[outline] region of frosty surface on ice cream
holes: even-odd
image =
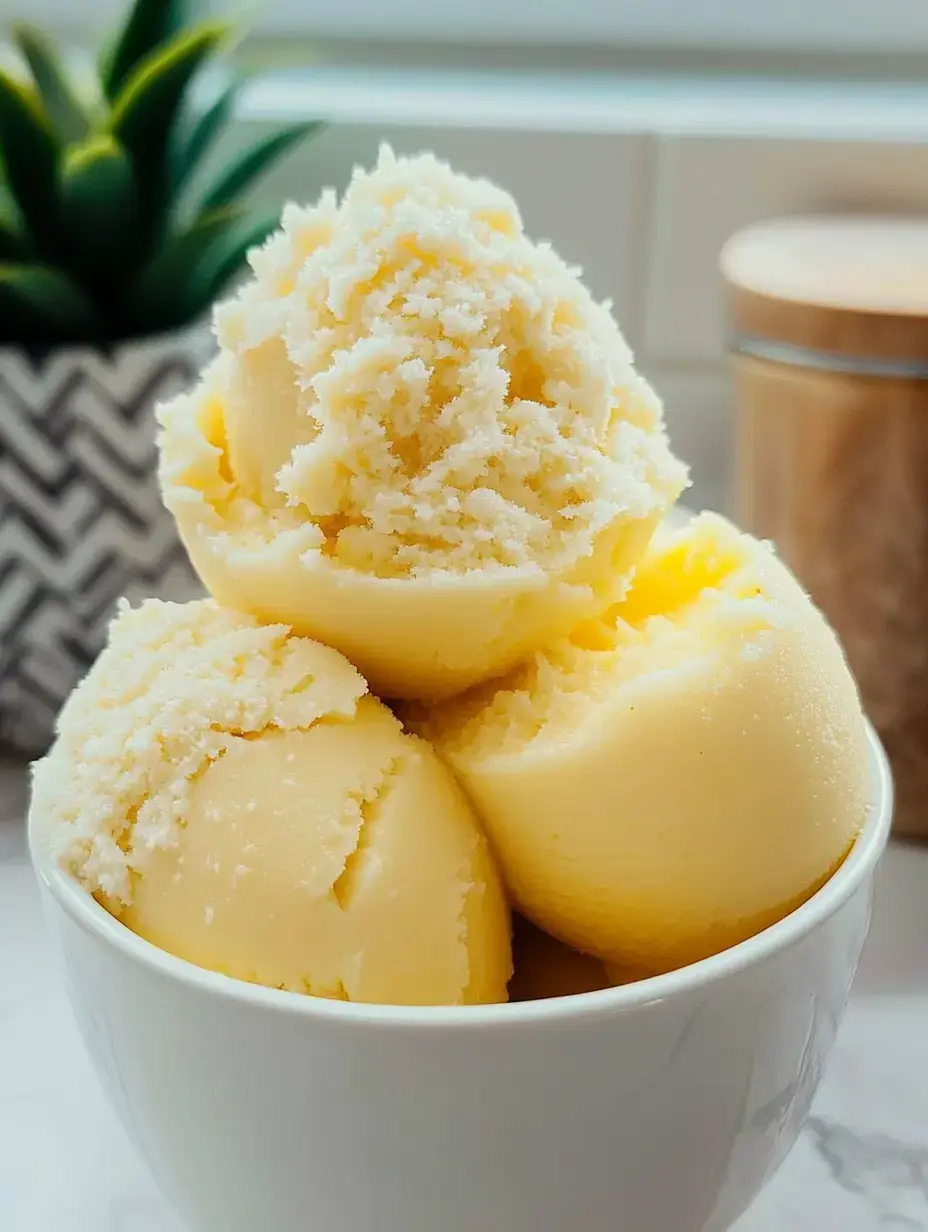
[[[178,605],[149,601],[136,610],[125,609],[112,627],[109,645],[63,709],[56,748],[35,770],[33,809],[61,860],[108,909],[142,937],[191,962],[242,979],[314,995],[383,1003],[442,1004],[503,1000],[511,968],[508,910],[484,837],[460,789],[427,744],[406,733],[339,652],[206,602]]]
[[[196,391],[163,409],[162,477],[165,497],[199,572],[217,599],[335,646],[348,656],[382,697],[439,698],[499,674],[582,619],[595,616],[622,595],[635,560],[685,483],[685,469],[668,451],[659,401],[638,373],[608,306],[595,303],[577,276],[548,246],[527,240],[513,199],[492,184],[459,175],[430,155],[398,160],[385,149],[374,172],[356,172],[341,203],[329,192],[312,209],[287,208],[281,231],[251,257],[255,277],[216,315],[221,354]]]
[[[796,581],[771,550],[717,516],[705,513],[681,530],[660,535],[638,568],[627,598],[600,619],[577,626],[568,638],[549,644],[508,677],[418,715],[420,726],[464,782],[488,829],[516,906],[532,920],[571,946],[657,974],[724,949],[776,921],[814,892],[845,857],[864,819],[869,801],[864,724],[855,686],[836,637]]]

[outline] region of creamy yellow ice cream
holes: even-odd
[[[335,650],[206,602],[181,605],[148,601],[135,611],[125,607],[111,629],[108,647],[62,711],[56,745],[34,771],[33,821],[81,883],[137,934],[181,958],[240,979],[325,997],[381,1003],[454,1004],[504,1001],[511,965],[508,909],[485,839],[461,790],[426,742],[404,733],[396,717],[370,694],[358,672]]]
[[[655,973],[710,955],[772,924],[818,888],[844,858],[865,818],[868,801],[865,731],[855,686],[835,636],[795,580],[769,548],[708,513],[654,542],[626,599],[601,619],[582,624],[503,680],[413,717],[455,770],[484,819],[516,906],[541,927],[573,947]]]
[[[160,409],[163,496],[213,601],[122,610],[103,656],[63,710],[56,746],[35,771],[34,817],[66,868],[131,930],[182,959],[247,981],[332,998],[410,1005],[505,1001],[512,967],[509,908],[494,858],[518,911],[513,1000],[591,991],[674,968],[719,951],[771,924],[816,890],[846,856],[869,805],[865,730],[855,687],[834,634],[774,553],[712,514],[676,530],[656,530],[685,485],[685,468],[669,452],[659,400],[638,374],[614,319],[548,245],[529,241],[512,198],[486,181],[466,179],[429,155],[399,160],[386,148],[372,173],[357,172],[341,202],[328,192],[314,208],[287,207],[279,233],[251,256],[252,278],[215,316],[219,352],[196,388]],[[366,684],[402,707],[413,736]]]
[[[593,300],[576,275],[548,246],[527,240],[513,199],[492,184],[458,175],[431,156],[398,160],[386,149],[373,173],[357,172],[340,204],[330,192],[312,209],[286,208],[281,231],[251,257],[254,277],[215,317],[221,353],[196,390],[161,409],[163,492],[199,574],[218,601],[324,641],[345,653],[382,697],[435,699],[502,673],[585,618],[595,617],[624,594],[630,570],[685,481],[685,469],[668,451],[659,401],[633,368],[632,357],[608,307]]]

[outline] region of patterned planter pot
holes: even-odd
[[[119,597],[187,598],[201,590],[160,499],[156,474],[155,405],[190,385],[212,348],[209,331],[199,328],[175,335],[125,344],[106,354],[89,349],[62,349],[35,361],[19,350],[0,350],[0,748],[34,756],[48,747],[58,707],[101,650],[109,620]]]

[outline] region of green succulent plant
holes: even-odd
[[[72,343],[106,346],[121,340],[176,329],[200,316],[241,269],[248,248],[264,240],[280,216],[254,217],[241,197],[276,159],[320,126],[314,123],[296,124],[267,136],[222,169],[212,183],[193,197],[197,174],[232,115],[238,83],[223,89],[207,109],[196,111],[189,105],[192,83],[231,35],[228,26],[215,22],[191,23],[185,0],[134,0],[120,31],[101,59],[92,98],[69,76],[51,39],[26,23],[13,26],[13,37],[29,70],[24,80],[0,69],[0,344],[42,349]]]

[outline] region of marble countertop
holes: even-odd
[[[780,1173],[733,1232],[928,1232],[928,851],[899,845],[890,848],[880,870],[873,930],[833,1058],[805,1132]],[[130,1148],[96,1086],[70,1014],[54,955],[44,933],[37,891],[26,856],[23,827],[24,779],[18,768],[0,765],[0,1228],[5,1232],[182,1232]]]

